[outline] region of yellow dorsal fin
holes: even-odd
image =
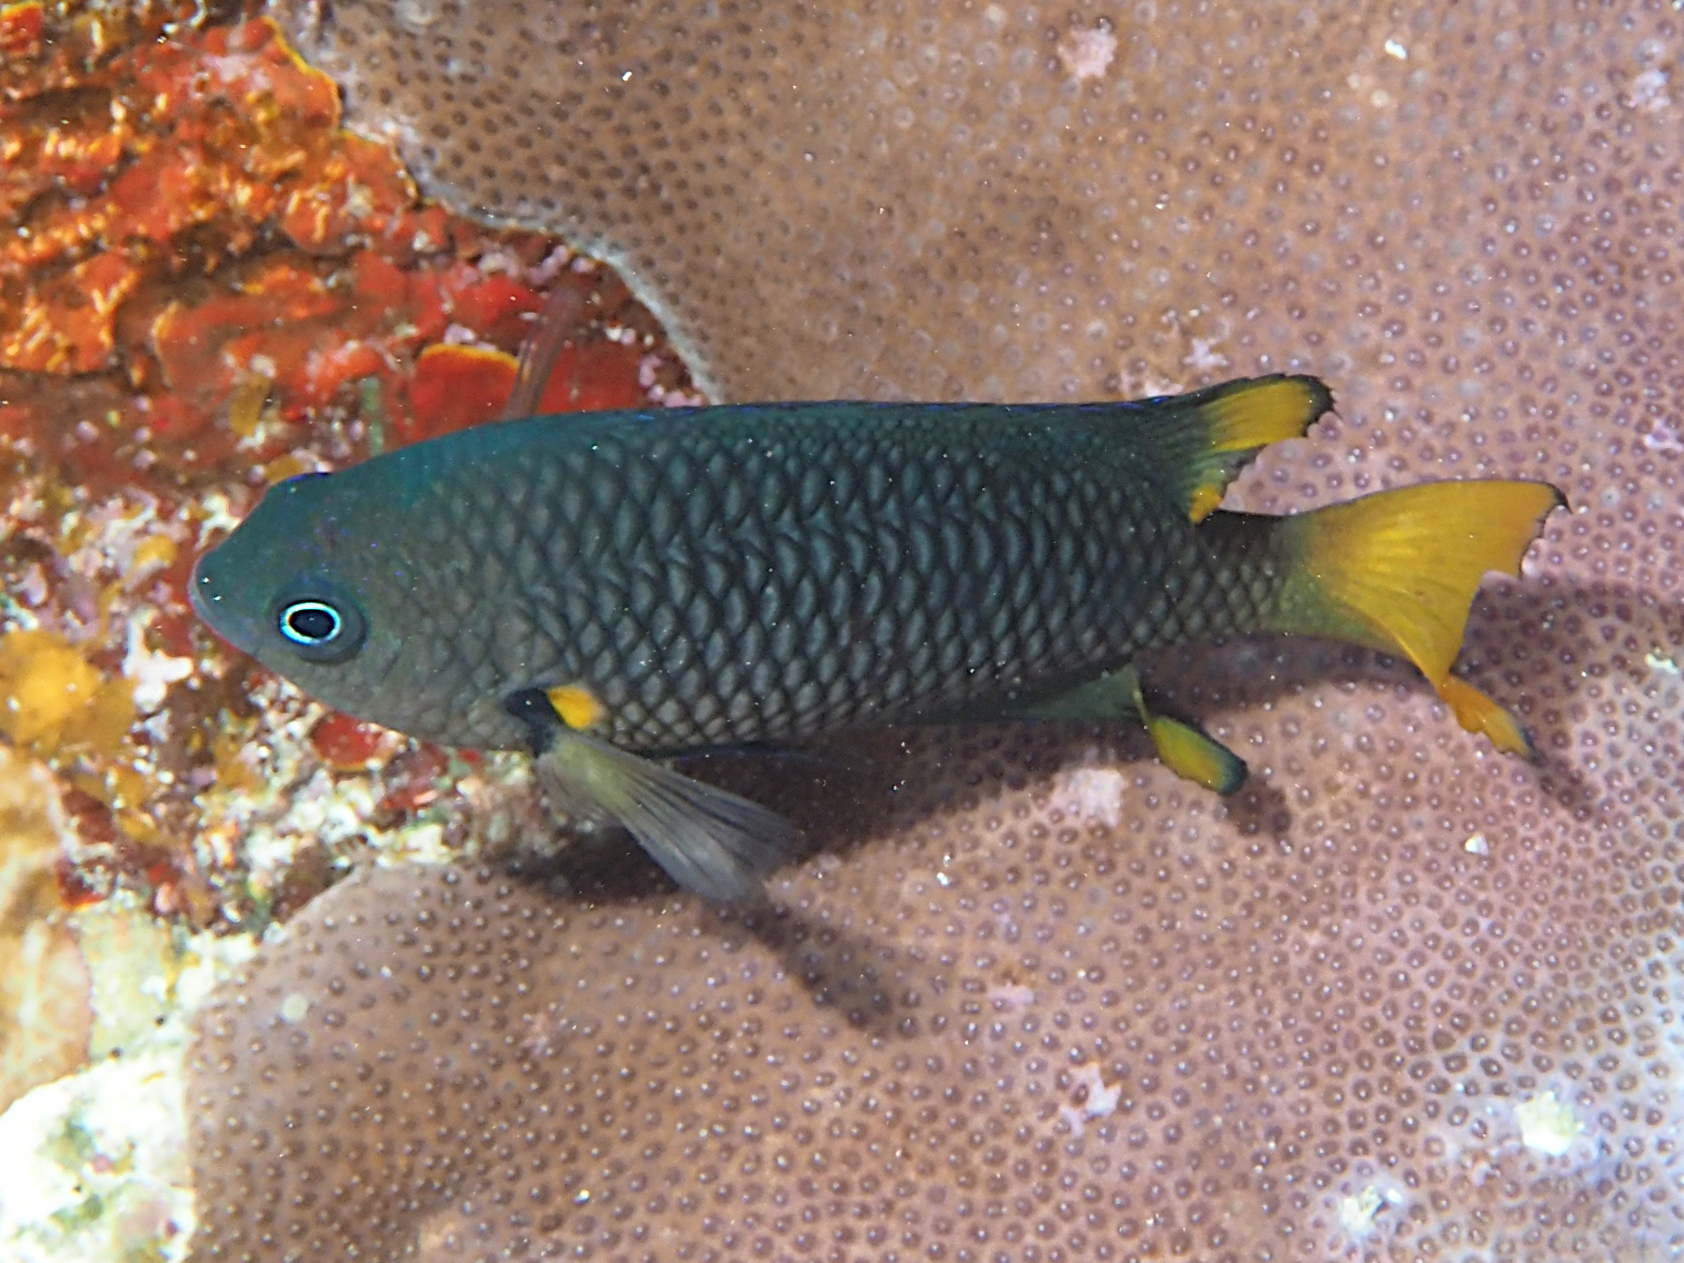
[[[1144,401],[1139,408],[1163,411],[1163,416],[1150,419],[1147,444],[1157,458],[1167,480],[1176,488],[1191,522],[1198,523],[1216,509],[1228,484],[1264,445],[1300,436],[1332,406],[1332,395],[1324,383],[1314,377],[1279,375],[1232,381],[1181,396]]]

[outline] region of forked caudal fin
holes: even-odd
[[[1285,557],[1292,563],[1271,629],[1334,637],[1407,657],[1422,671],[1468,731],[1485,733],[1500,749],[1536,757],[1522,727],[1493,700],[1449,671],[1461,647],[1470,605],[1484,573],[1496,571],[1518,576],[1521,560],[1551,510],[1566,503],[1559,490],[1545,483],[1489,480],[1434,483],[1388,491],[1281,520],[1278,530]]]
[[[1153,418],[1140,440],[1152,454],[1192,523],[1200,522],[1219,506],[1226,486],[1266,444],[1303,436],[1311,424],[1332,408],[1332,392],[1317,378],[1305,376],[1275,376],[1231,381],[1180,396],[1146,401],[1136,407],[1163,410],[1164,416]]]

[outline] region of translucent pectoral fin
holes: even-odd
[[[560,828],[585,833],[622,829],[622,823],[600,803],[591,798],[561,774],[560,770],[540,755],[534,763],[535,776],[541,788],[545,808],[551,820]]]
[[[746,799],[699,781],[577,730],[582,719],[600,720],[599,702],[583,708],[579,688],[523,689],[504,698],[504,709],[528,727],[536,760],[535,770],[547,793],[586,818],[608,816],[623,826],[678,884],[712,901],[734,905],[755,897],[764,874],[796,853],[800,834],[788,820]]]
[[[582,734],[559,728],[536,762],[541,781],[556,783],[568,797],[593,803],[618,820],[677,883],[711,901],[729,904],[743,903],[758,893],[764,875],[796,852],[800,835],[793,825],[782,817],[739,796],[684,776],[662,765]]]

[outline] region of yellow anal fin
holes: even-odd
[[[1224,796],[1238,790],[1248,775],[1247,765],[1238,756],[1188,723],[1152,712],[1146,705],[1137,669],[1130,664],[1041,702],[1013,709],[1009,714],[1019,719],[1112,721],[1136,714],[1146,726],[1160,760],[1176,774]]]
[[[1231,795],[1240,788],[1249,773],[1246,763],[1230,750],[1185,722],[1153,713],[1145,702],[1137,671],[1130,665],[1114,675],[1131,694],[1134,706],[1146,727],[1161,761],[1176,774],[1221,795]]]
[[[1178,775],[1224,796],[1232,794],[1242,786],[1248,774],[1246,762],[1224,746],[1187,724],[1164,716],[1148,715],[1144,721],[1161,761]]]
[[[1202,434],[1197,447],[1189,454],[1190,466],[1184,492],[1189,520],[1197,524],[1218,507],[1227,486],[1262,447],[1274,442],[1302,436],[1332,405],[1331,391],[1319,379],[1305,376],[1276,376],[1230,382],[1184,397],[1194,410],[1193,421]]]
[[[1408,657],[1451,705],[1464,727],[1488,735],[1499,748],[1530,754],[1531,748],[1518,724],[1480,691],[1449,676],[1461,647],[1469,609],[1484,573],[1496,571],[1518,576],[1521,560],[1549,512],[1566,502],[1557,488],[1539,482],[1483,480],[1426,484],[1389,491],[1282,520],[1277,530],[1291,569],[1270,629],[1330,636]]]
[[[1467,731],[1485,734],[1499,750],[1521,756],[1535,762],[1539,759],[1538,752],[1526,731],[1510,713],[1482,691],[1455,676],[1448,676],[1436,686],[1440,696],[1451,708],[1461,726]]]

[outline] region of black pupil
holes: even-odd
[[[331,611],[318,605],[313,605],[289,611],[286,618],[288,628],[302,640],[316,642],[330,639],[337,631],[339,620]]]

